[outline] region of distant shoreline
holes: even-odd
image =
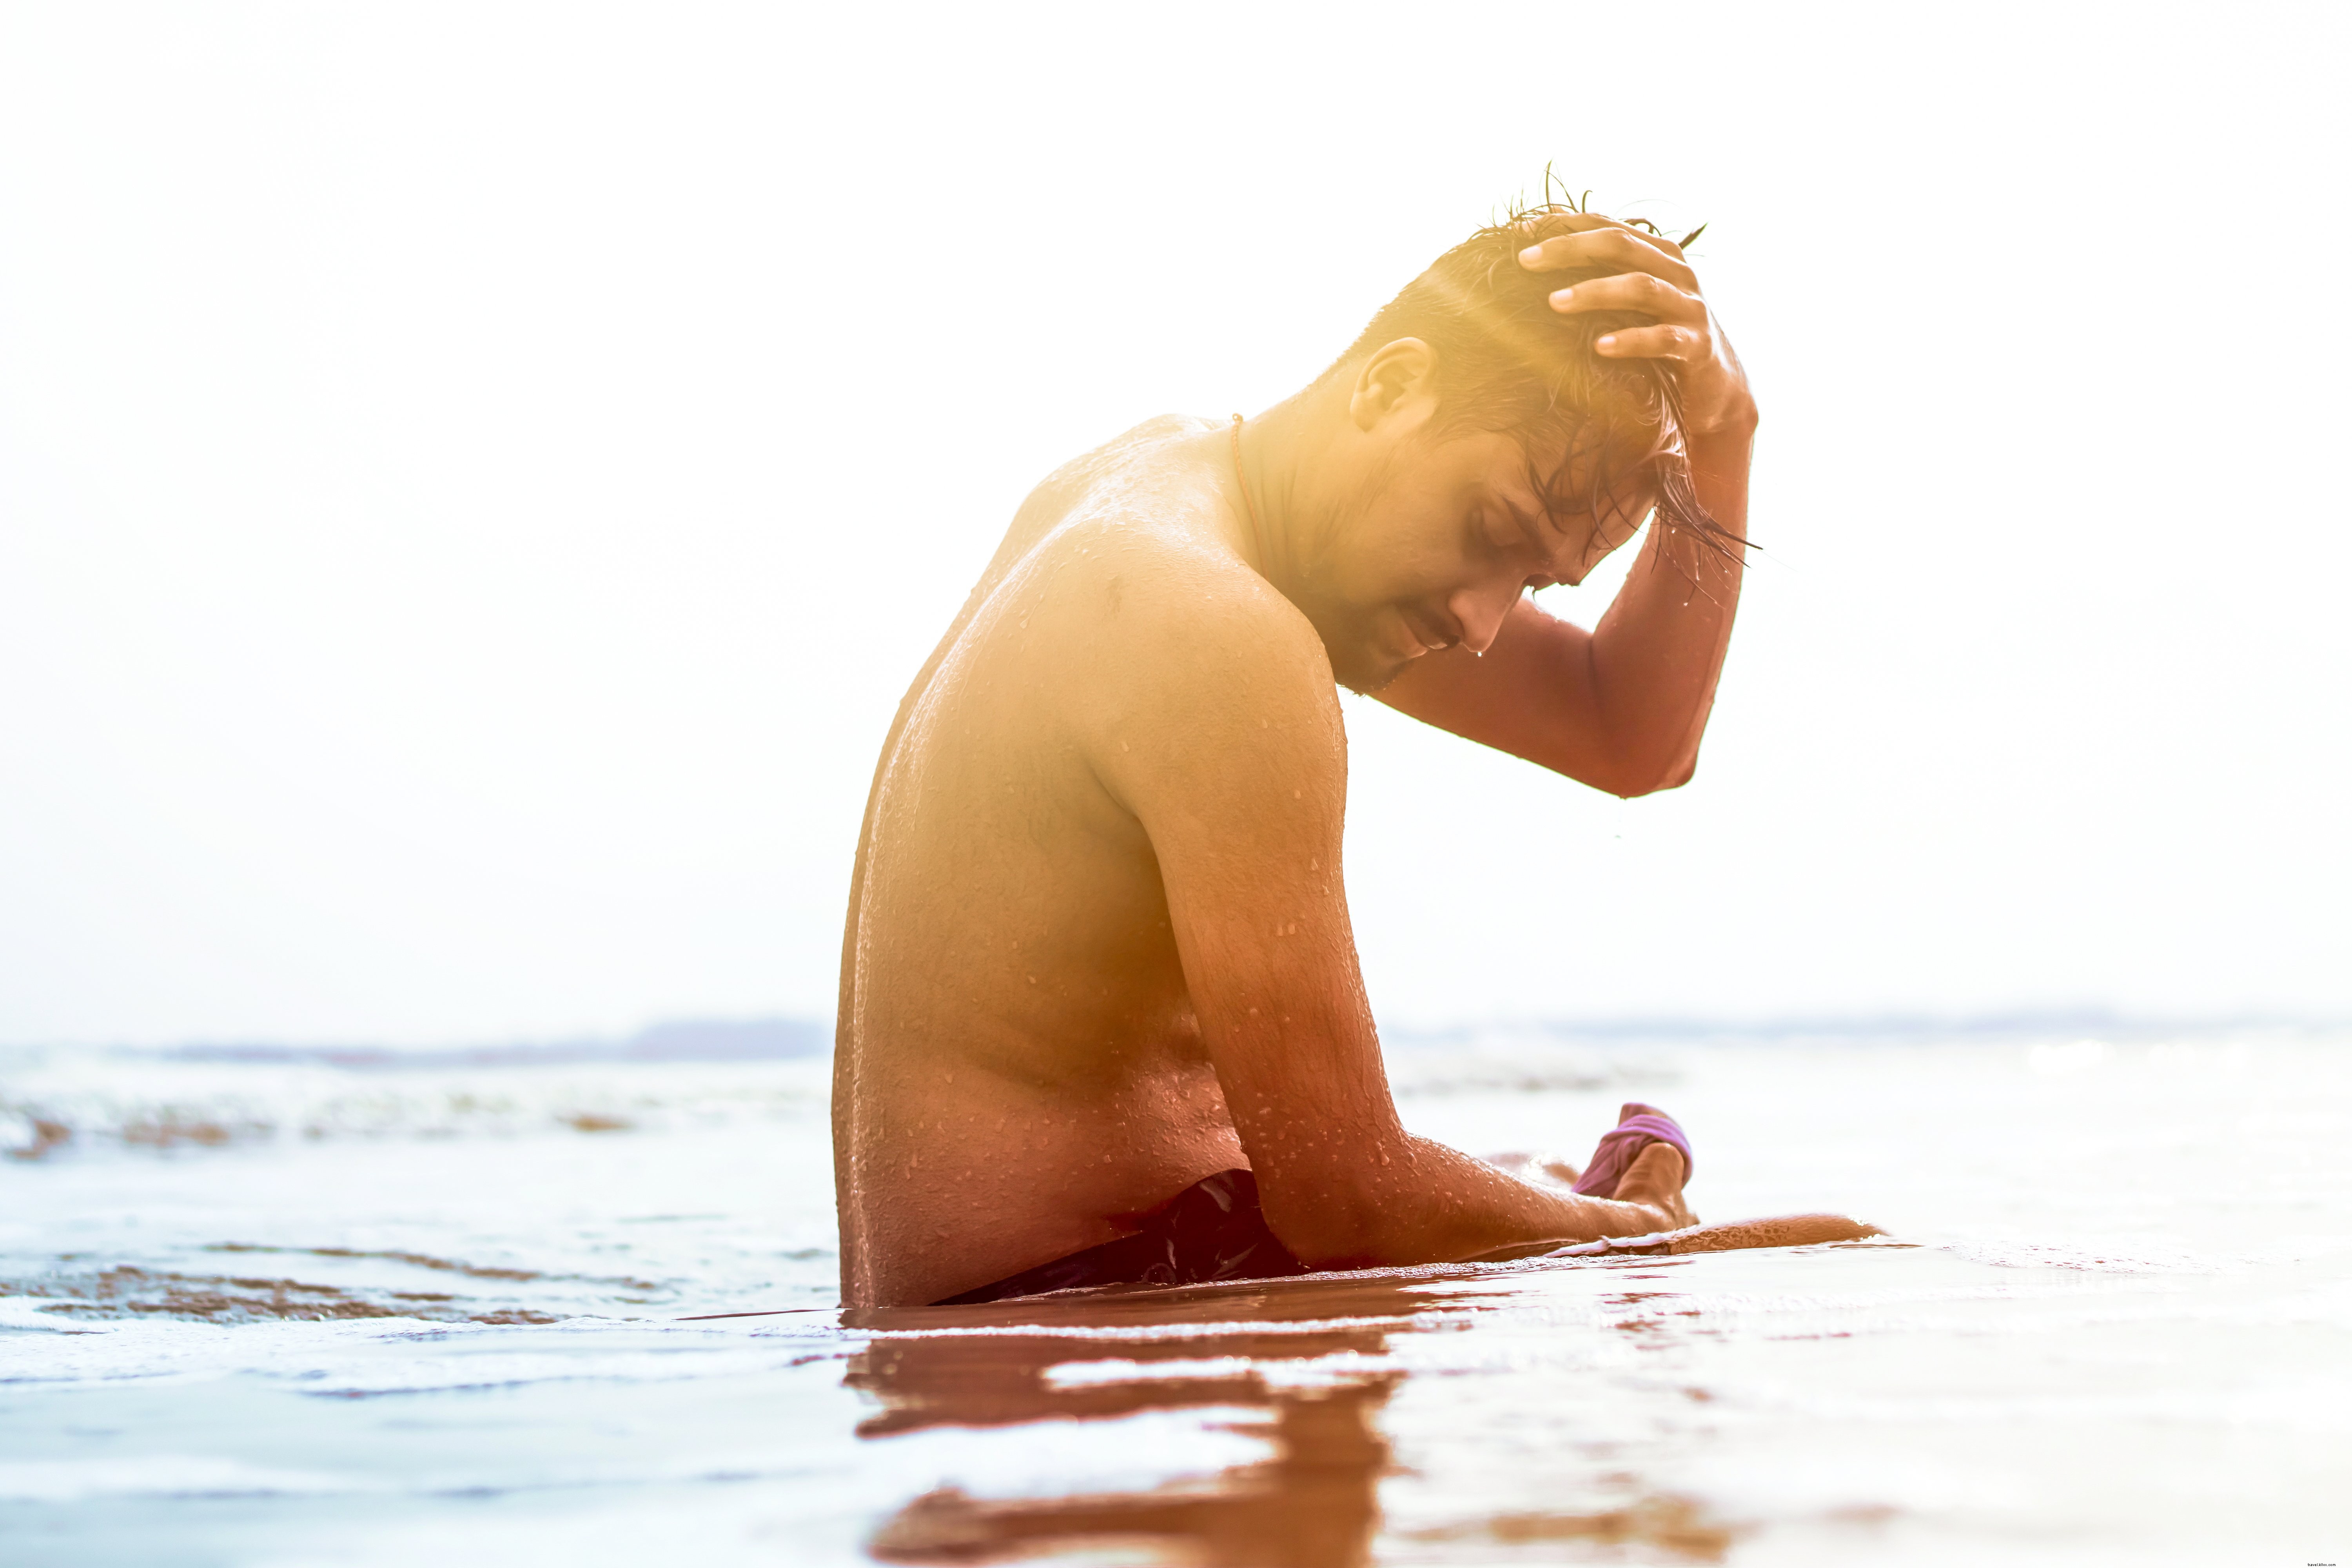
[[[1730,1019],[1679,1016],[1495,1019],[1437,1026],[1389,1021],[1380,1027],[1384,1046],[1407,1051],[1508,1042],[1600,1048],[1639,1046],[1763,1044],[1903,1045],[2098,1040],[2114,1045],[2186,1040],[2352,1037],[2352,1021],[2259,1014],[2183,1017],[2134,1016],[2099,1009],[2053,1009],[1952,1016],[1910,1013]],[[835,1028],[829,1019],[772,1016],[767,1018],[673,1020],[626,1036],[440,1046],[254,1041],[200,1041],[163,1046],[24,1043],[0,1047],[0,1053],[61,1048],[110,1051],[187,1063],[329,1066],[356,1070],[646,1063],[789,1061],[829,1055]]]
[[[771,1018],[737,1021],[677,1021],[653,1026],[627,1037],[411,1048],[380,1046],[314,1046],[266,1043],[196,1043],[164,1048],[161,1053],[175,1060],[227,1063],[314,1064],[356,1068],[535,1066],[615,1062],[720,1062],[794,1059],[827,1054],[832,1049],[832,1024],[813,1019]]]

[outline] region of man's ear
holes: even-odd
[[[1398,435],[1421,426],[1435,412],[1436,351],[1419,338],[1402,338],[1376,349],[1360,366],[1355,377],[1348,411],[1358,428],[1367,433],[1384,424],[1393,425]]]

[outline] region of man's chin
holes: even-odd
[[[1381,640],[1376,628],[1358,615],[1339,616],[1325,605],[1300,604],[1316,628],[1339,684],[1358,694],[1373,695],[1393,683],[1412,661]]]
[[[1341,686],[1360,695],[1374,696],[1392,684],[1413,661],[1358,649],[1344,664],[1335,660],[1334,676]]]

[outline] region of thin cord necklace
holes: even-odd
[[[1229,428],[1233,465],[1254,542],[1258,547],[1261,562],[1265,561],[1265,544],[1264,531],[1258,519],[1244,469],[1241,439],[1244,416],[1234,413]]]

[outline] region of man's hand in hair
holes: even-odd
[[[1673,361],[1685,429],[1696,438],[1748,432],[1757,419],[1756,406],[1743,369],[1701,293],[1698,279],[1675,242],[1597,215],[1576,214],[1560,220],[1573,232],[1557,233],[1528,246],[1518,257],[1522,267],[1536,272],[1618,268],[1613,274],[1564,287],[1550,295],[1550,305],[1563,315],[1589,311],[1632,311],[1652,318],[1655,324],[1618,330],[1598,339],[1595,350],[1606,357]]]

